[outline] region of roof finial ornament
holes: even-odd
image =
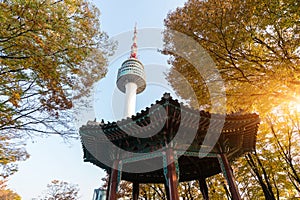
[[[134,58],[137,59],[137,23],[135,23],[134,31],[133,42],[132,46],[131,47],[131,51],[130,58]]]

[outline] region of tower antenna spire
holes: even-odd
[[[134,31],[133,42],[132,46],[131,47],[131,51],[130,58],[134,58],[137,59],[137,23],[135,23]]]

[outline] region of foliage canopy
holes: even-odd
[[[178,72],[186,78],[194,90],[198,98],[199,104],[209,104],[209,95],[206,88],[205,82],[201,79],[201,75],[195,71],[195,67],[190,64],[189,61],[171,52],[176,42],[170,33],[175,30],[188,36],[201,45],[210,55],[213,59],[226,85],[227,106],[228,110],[239,110],[239,109],[259,111],[261,115],[268,110],[284,101],[291,100],[295,100],[299,94],[300,87],[300,23],[299,2],[295,0],[270,0],[266,1],[258,0],[252,1],[248,0],[240,1],[239,0],[211,1],[189,0],[183,8],[178,8],[173,12],[169,13],[165,21],[166,30],[165,33],[165,42],[166,52],[172,56],[170,62],[173,66],[168,76],[170,83],[183,98],[189,100],[190,96],[182,86],[182,82],[178,80],[175,72]]]
[[[109,42],[106,34],[100,30],[99,11],[94,5],[85,0],[0,0],[0,112],[0,165],[3,170],[2,176],[10,175],[17,170],[13,162],[25,160],[29,156],[17,141],[36,134],[58,134],[64,136],[75,137],[74,119],[70,110],[73,106],[75,100],[88,95],[93,84],[104,76],[106,72],[106,57],[111,54],[114,45]]]
[[[0,38],[0,130],[22,130],[42,132],[47,129],[51,133],[58,133],[50,123],[56,123],[60,112],[72,108],[73,100],[88,94],[93,84],[106,74],[106,56],[111,53],[112,48],[105,33],[100,30],[99,16],[100,12],[94,5],[84,0],[51,0],[47,1],[31,0],[1,0],[0,5],[0,21],[1,25]],[[43,128],[37,127],[36,125],[42,126]]]

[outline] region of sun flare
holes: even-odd
[[[300,113],[300,103],[296,103],[298,104],[295,104],[295,111],[299,113]]]
[[[300,113],[300,97],[296,99],[298,100],[296,101],[291,101],[289,104],[289,108],[290,110],[295,112]]]

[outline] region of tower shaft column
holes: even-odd
[[[135,114],[136,100],[137,83],[130,82],[125,85],[126,91],[126,95],[124,116],[126,119],[126,117],[130,117]]]

